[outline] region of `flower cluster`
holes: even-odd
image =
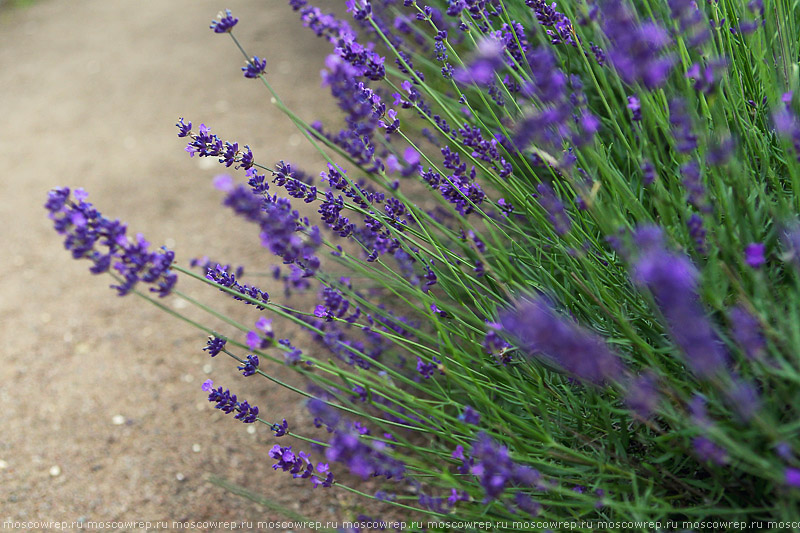
[[[257,309],[262,310],[266,308],[259,304],[253,303],[253,300],[259,301],[265,304],[269,303],[269,295],[264,291],[254,286],[243,285],[238,282],[235,274],[229,274],[227,269],[218,264],[213,268],[208,268],[206,274],[206,278],[221,286],[220,290],[224,291],[223,287],[235,290],[249,299],[242,298],[234,294],[232,297],[237,300],[246,302],[246,304],[255,305]]]
[[[203,383],[202,388],[205,391],[210,391],[208,398],[209,402],[216,403],[215,408],[220,410],[226,414],[235,413],[234,418],[245,423],[255,423],[258,418],[259,411],[258,407],[251,405],[246,401],[240,402],[235,394],[231,394],[227,389],[223,392],[222,386],[217,389],[213,389],[213,383],[210,379]]]
[[[118,220],[106,219],[91,203],[85,202],[88,196],[83,189],[76,189],[71,200],[69,187],[50,190],[45,206],[57,232],[65,236],[64,247],[70,251],[74,259],[89,259],[93,264],[90,270],[95,275],[113,270],[119,277],[119,285],[112,285],[121,297],[128,294],[141,282],[152,285],[150,291],[163,298],[171,293],[177,281],[177,276],[170,268],[174,260],[174,252],[164,249],[149,251],[149,244],[140,233],[133,240],[127,236],[127,227]]]

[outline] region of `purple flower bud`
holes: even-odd
[[[227,340],[219,337],[214,336],[210,336],[207,342],[207,346],[203,350],[208,352],[211,357],[214,357],[220,353],[224,348],[226,344]]]
[[[242,69],[245,78],[253,79],[258,77],[265,72],[266,64],[266,59],[261,59],[257,56],[253,57],[247,61],[246,66],[242,67]]]
[[[473,409],[471,406],[468,405],[464,407],[462,414],[457,418],[467,424],[478,425],[481,417],[480,413]]]
[[[642,119],[640,100],[636,95],[632,95],[627,97],[628,103],[627,108],[631,110],[632,114],[632,121],[641,121]]]
[[[238,18],[233,17],[230,9],[226,9],[224,12],[220,12],[217,16],[217,20],[212,21],[210,27],[216,33],[222,33],[231,32],[233,28],[238,22]]]

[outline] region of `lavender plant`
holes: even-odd
[[[181,284],[203,283],[251,306],[253,327],[226,317],[231,331],[221,332],[190,322],[211,335],[204,351],[233,358],[244,376],[271,377],[265,361],[289,365],[309,382],[306,390],[293,388],[328,438],[312,438],[300,427],[206,382],[209,401],[241,422],[269,424],[277,436],[296,440],[262,452],[275,468],[309,481],[308,490],[348,490],[427,517],[508,521],[538,518],[553,520],[797,520],[800,483],[797,437],[800,327],[800,121],[797,106],[800,10],[788,0],[717,1],[533,0],[347,0],[348,21],[299,0],[288,1],[303,23],[331,50],[321,76],[344,117],[342,124],[309,123],[286,107],[270,83],[269,57],[254,56],[236,37],[237,18],[225,10],[210,26],[216,34],[226,34],[245,57],[244,76],[262,83],[277,105],[327,161],[326,168],[301,170],[294,163],[261,161],[242,139],[221,139],[206,125],[180,118],[176,126],[190,156],[215,158],[239,177],[217,179],[225,207],[255,225],[285,289],[280,298],[241,280],[245,270],[203,259],[199,271],[181,265],[172,250],[151,250],[142,236],[130,238],[123,223],[102,216],[81,190],[51,190],[45,207],[74,258],[91,260],[91,273],[111,273],[119,295],[184,298],[219,317],[211,304],[193,300],[180,291]],[[373,494],[338,479],[344,472],[383,483]],[[268,316],[299,325],[306,337],[281,338]],[[319,303],[312,308],[292,306],[292,293],[316,291]]]

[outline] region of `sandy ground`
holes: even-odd
[[[241,378],[231,360],[209,359],[203,351],[205,336],[135,297],[119,298],[108,287],[111,278],[90,276],[87,263],[72,261],[41,207],[50,188],[63,185],[84,187],[104,215],[126,221],[132,233],[142,232],[153,244],[174,247],[183,263],[201,254],[246,265],[251,271],[267,271],[274,260],[259,248],[255,231],[219,207],[220,195],[209,184],[222,167],[187,157],[173,127],[178,117],[207,124],[223,138],[250,144],[260,162],[292,161],[317,174],[323,167],[287,120],[270,104],[263,86],[241,77],[242,58],[227,37],[213,34],[207,27],[220,8],[229,7],[242,19],[236,33],[254,54],[268,57],[270,75],[287,104],[309,120],[334,113],[331,101],[319,87],[318,74],[327,46],[302,26],[285,1],[144,0],[129,2],[44,0],[23,8],[0,9],[0,238],[3,248],[0,258],[0,355],[0,521],[224,520],[251,521],[283,518],[277,513],[233,495],[205,480],[210,473],[227,478],[277,503],[323,520],[350,518],[370,510],[340,491],[309,490],[305,482],[272,470],[267,451],[277,441],[263,424],[252,429],[214,410],[199,385],[209,377],[259,406],[269,419],[288,418],[296,429],[311,423],[299,399],[262,380]],[[211,294],[212,301],[248,322],[256,319],[251,309]],[[189,294],[209,296],[199,284],[182,286]],[[291,372],[276,367],[276,375],[291,380]]]

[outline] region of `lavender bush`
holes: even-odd
[[[285,289],[279,296],[253,285],[244,270],[205,259],[178,263],[175,253],[128,234],[125,224],[103,216],[80,189],[51,190],[45,207],[73,258],[90,260],[92,274],[109,273],[120,296],[134,293],[155,303],[168,296],[186,299],[218,317],[220,312],[181,293],[182,284],[204,283],[250,306],[252,320],[245,325],[225,316],[230,329],[221,333],[190,322],[210,335],[205,352],[233,358],[244,376],[273,378],[263,361],[289,365],[308,381],[308,389],[296,391],[328,438],[323,439],[209,381],[202,386],[215,407],[244,423],[267,423],[281,440],[261,456],[312,490],[348,490],[430,519],[667,521],[696,520],[797,520],[800,482],[797,438],[800,374],[800,124],[797,109],[800,10],[788,0],[737,2],[566,0],[558,5],[537,0],[347,0],[348,21],[323,12],[303,0],[289,0],[300,19],[330,50],[321,77],[345,117],[342,124],[307,123],[284,105],[270,84],[270,59],[252,55],[236,37],[237,17],[225,10],[210,27],[230,38],[246,58],[242,74],[263,84],[277,105],[328,162],[324,169],[301,169],[293,163],[261,161],[241,139],[220,139],[200,117],[180,118],[176,126],[190,156],[213,158],[236,175],[216,179],[227,209],[253,223]],[[344,473],[383,484],[376,493],[339,480]],[[279,323],[296,322],[307,336],[282,339]],[[317,293],[316,306],[292,306],[292,293]]]

